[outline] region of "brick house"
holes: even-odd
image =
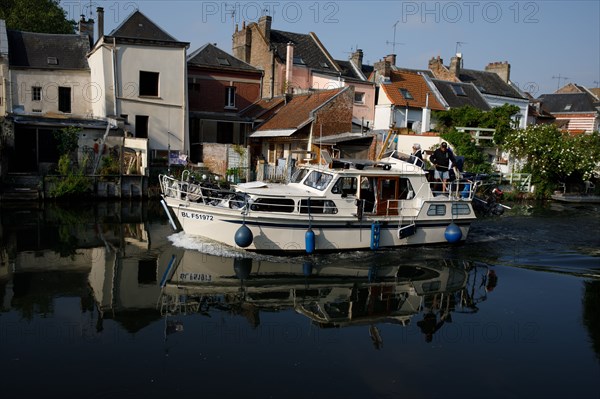
[[[250,136],[254,144],[267,163],[272,164],[280,163],[284,160],[292,159],[298,162],[306,161],[310,159],[319,159],[322,146],[318,144],[318,140],[351,131],[352,119],[352,109],[354,98],[353,87],[319,91],[285,96],[277,99],[264,99],[255,104],[255,110],[261,110],[270,115],[265,121],[260,124]]]
[[[430,59],[428,64],[428,68],[433,74],[436,79],[459,83],[460,82],[473,84],[492,108],[499,107],[506,104],[519,106],[520,111],[515,120],[518,124],[519,128],[525,128],[528,120],[529,100],[510,80],[510,64],[507,62],[493,62],[488,64],[483,71],[463,68],[463,61],[462,54],[458,53],[451,60],[450,64],[447,68],[443,63],[443,59],[438,56]]]
[[[263,72],[227,53],[212,44],[206,44],[189,55],[187,59],[188,79],[189,127],[190,155],[190,162],[203,162],[203,147],[205,143],[239,144],[246,145],[248,135],[252,128],[253,118],[243,116],[240,112],[260,99],[261,84]]]
[[[264,71],[264,78],[261,97],[271,98],[285,94],[303,93],[313,90],[325,90],[353,86],[355,92],[353,115],[356,124],[373,125],[375,86],[365,75],[362,63],[362,50],[357,50],[349,61],[338,61],[334,59],[314,32],[306,34],[295,33],[271,29],[272,17],[263,15],[257,23],[243,24],[240,30],[237,26],[233,36],[232,52],[234,56]]]

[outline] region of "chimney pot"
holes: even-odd
[[[104,36],[104,11],[103,7],[97,7],[98,27],[98,37],[101,38]]]

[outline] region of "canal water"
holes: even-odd
[[[377,398],[538,398],[600,398],[600,207],[596,205],[517,205],[500,217],[478,219],[464,245],[409,248],[382,251],[287,257],[249,254],[173,232],[158,202],[106,203],[29,207],[3,206],[0,216],[0,368],[2,398],[24,397],[99,398],[229,397],[260,398],[354,397]]]

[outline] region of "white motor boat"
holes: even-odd
[[[237,184],[227,191],[211,188],[201,181],[196,181],[187,170],[179,180],[165,175],[159,176],[164,206],[173,224],[175,219],[186,234],[203,237],[231,246],[254,251],[307,252],[373,249],[402,246],[461,242],[467,238],[470,225],[476,218],[472,205],[476,182],[449,183],[447,192],[441,192],[441,184],[428,181],[426,171],[408,161],[408,156],[394,152],[378,161],[333,161],[329,166],[317,165],[298,166],[288,184],[255,182]]]

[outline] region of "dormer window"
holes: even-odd
[[[47,57],[47,64],[50,65],[58,65],[58,61],[57,57]]]
[[[219,65],[224,66],[229,66],[231,65],[228,59],[224,58],[217,58]]]
[[[320,65],[322,68],[329,68],[329,65],[325,62],[321,62]]]
[[[302,57],[298,56],[294,56],[293,59],[293,64],[304,65],[305,65],[305,62]]]
[[[463,87],[462,86],[457,84],[452,84],[451,87],[456,96],[466,96],[466,94]]]
[[[414,98],[410,92],[407,90],[409,89],[401,88],[399,90],[401,94],[404,98],[404,99],[409,100],[413,100]]]
[[[566,106],[565,104],[564,110],[566,111],[570,111],[572,107],[572,104],[567,104]]]

